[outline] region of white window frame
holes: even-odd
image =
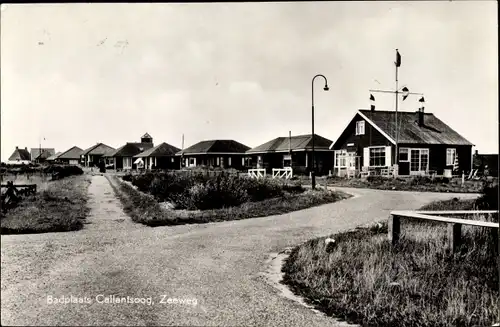
[[[455,148],[447,148],[446,151],[446,166],[453,166],[455,161],[455,159],[457,155],[457,149]],[[451,162],[449,160],[450,158]]]
[[[369,159],[369,167],[387,167],[386,156],[386,147],[384,146],[372,146],[374,147],[369,147],[369,153],[368,151]],[[384,161],[383,160],[383,165],[373,165],[371,164],[372,154],[372,150],[379,150],[377,149],[382,149],[383,151],[383,155],[382,155],[378,157],[382,157]]]
[[[335,150],[334,153],[334,164],[336,168],[347,168],[347,158],[348,154],[347,150],[343,149],[341,150]]]
[[[132,159],[133,158],[128,157],[124,157],[123,160],[123,169],[131,169],[133,164]]]
[[[399,148],[399,152],[398,159],[399,162],[410,162],[410,149],[408,148]],[[406,160],[401,160],[400,157],[401,153],[403,153],[406,152],[407,158]]]
[[[355,135],[364,135],[365,133],[365,121],[363,120],[356,122]]]
[[[409,154],[410,162],[409,167],[410,175],[421,174],[422,172],[424,173],[429,171],[430,163],[430,149],[428,148],[409,148]],[[419,151],[419,170],[417,171],[412,171],[411,166],[411,152],[412,150],[417,151]],[[425,168],[425,170],[421,170],[422,153],[423,154],[427,154],[427,164]]]

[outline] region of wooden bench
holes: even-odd
[[[457,218],[443,217],[440,215],[451,215],[460,216],[471,215],[498,214],[498,211],[493,210],[489,211],[393,211],[389,217],[388,230],[388,237],[392,244],[396,245],[400,239],[401,229],[401,219],[407,218],[412,219],[418,219],[448,223],[448,241],[450,249],[455,253],[461,244],[461,229],[462,225],[466,225],[490,228],[495,242],[495,249],[498,250],[498,237],[499,223]]]

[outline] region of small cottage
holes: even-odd
[[[15,150],[9,158],[7,163],[12,164],[29,164],[31,161],[31,156],[26,146],[23,150],[18,148],[20,147],[16,146]]]
[[[148,170],[155,169],[179,169],[180,163],[180,157],[176,156],[180,149],[164,142],[154,147],[144,151],[134,156],[134,160],[141,159],[144,163],[144,168]]]
[[[199,142],[183,150],[179,151],[176,155],[181,157],[181,163],[182,167],[196,167],[200,166],[212,168],[224,168],[243,169],[245,164],[245,152],[250,149],[248,146],[233,140],[208,140]]]
[[[93,146],[88,148],[81,153],[81,164],[86,167],[90,167],[98,165],[100,160],[105,155],[115,150],[115,148],[102,143],[98,143]],[[109,160],[106,164],[110,164]]]
[[[313,139],[312,134],[291,136],[291,132],[289,137],[278,137],[263,144],[251,149],[246,152],[248,162],[247,166],[251,168],[263,168],[270,172],[275,168],[279,168],[292,167],[294,173],[301,174],[308,174],[312,165],[312,147]],[[316,134],[314,135],[315,160],[315,171],[317,175],[324,175],[329,173],[333,166],[333,155],[334,151],[330,149],[332,141]]]
[[[80,159],[83,152],[83,150],[77,146],[73,146],[73,147],[58,155],[55,160],[58,162],[74,165],[78,165],[80,163]]]

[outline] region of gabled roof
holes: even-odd
[[[245,153],[250,147],[233,140],[208,140],[199,142],[177,153],[177,155],[186,154],[194,154],[217,153]]]
[[[140,153],[141,153],[141,151],[137,145],[133,143],[126,143],[125,145],[105,155],[105,157],[132,157]]]
[[[150,149],[154,147],[154,144],[152,143],[133,142],[132,142],[126,142],[129,144],[133,144],[137,146],[141,151],[144,151]]]
[[[159,157],[172,156],[181,150],[176,147],[171,145],[164,142],[154,147],[136,155],[133,157]]]
[[[62,154],[62,152],[59,152],[55,153],[55,154],[51,156],[46,159],[48,161],[52,161],[57,159],[60,154]]]
[[[40,158],[39,157],[42,159],[46,159],[55,154],[56,153],[54,148],[32,148],[31,151],[31,160],[35,160]],[[41,153],[40,155],[40,151],[41,149]]]
[[[31,160],[31,157],[29,151],[26,149],[20,149],[16,147],[16,148],[13,153],[9,158],[8,160],[11,161],[16,161],[18,160],[23,161],[27,161]]]
[[[109,146],[102,143],[97,143],[97,144],[86,149],[80,154],[83,155],[104,155],[115,150],[114,148]]]
[[[146,133],[140,138],[148,138],[152,139],[151,135],[150,135],[147,133]]]
[[[289,151],[290,148],[293,151],[308,150],[312,149],[312,134],[307,134],[305,135],[300,135],[289,137],[279,137],[265,143],[249,150],[245,153],[259,153],[280,152]],[[315,135],[314,139],[315,145],[315,149],[322,150],[329,150],[329,147],[332,143],[332,141],[316,134]]]
[[[407,144],[432,144],[455,145],[474,145],[467,140],[438,118],[431,113],[424,113],[424,126],[419,126],[417,122],[417,112],[400,112],[397,113],[399,135],[397,139],[398,143]],[[358,110],[363,118],[367,118],[367,122],[377,127],[393,139],[396,139],[395,126],[396,126],[395,117],[395,111],[365,110]]]
[[[73,147],[62,153],[56,158],[59,159],[80,159],[81,155],[83,151],[82,149],[76,146],[73,146]]]

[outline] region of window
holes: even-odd
[[[364,135],[365,133],[365,122],[363,121],[357,121],[356,124],[356,129],[355,134],[358,135]]]
[[[220,164],[220,159],[218,156],[216,159],[216,165],[219,166]]]
[[[228,157],[228,166],[231,166],[231,157]]]
[[[335,153],[335,167],[345,167],[347,166],[347,162],[346,158],[347,154],[347,150],[336,150]]]
[[[189,163],[190,167],[192,165],[194,165],[195,161],[194,162],[194,158],[189,158]]]
[[[448,148],[446,154],[446,165],[449,166],[453,165],[455,161],[456,155],[456,149],[454,148]]]
[[[172,156],[171,160],[172,164],[174,162],[174,158]]]
[[[404,162],[408,162],[409,160],[409,149],[407,148],[400,148],[399,151],[399,161]]]
[[[123,167],[124,169],[131,168],[132,168],[132,158],[128,157],[124,157],[126,158],[123,158]]]
[[[386,162],[385,161],[386,157],[385,152],[386,151],[385,147],[374,147],[369,149],[369,166],[374,167],[382,167],[386,166]]]

